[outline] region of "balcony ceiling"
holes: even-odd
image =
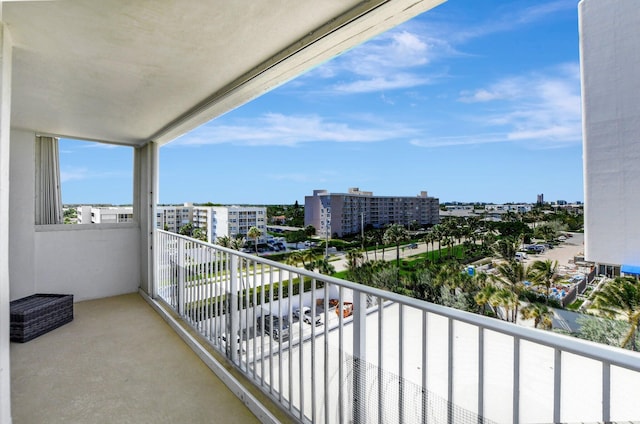
[[[151,140],[164,144],[184,133],[254,98],[310,68],[440,3],[445,0],[334,0],[312,1],[288,0],[169,1],[147,0],[2,1],[2,19],[9,31],[13,44],[12,127],[32,130],[43,133],[131,145],[142,145]]]

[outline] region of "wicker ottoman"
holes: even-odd
[[[10,340],[22,343],[33,339],[65,324],[73,320],[73,295],[51,294],[36,294],[10,302]]]

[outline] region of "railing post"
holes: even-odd
[[[366,311],[367,307],[366,294],[354,291],[353,298],[353,324],[354,328],[353,343],[353,423],[363,423],[367,422],[366,411],[367,397],[366,380]]]
[[[184,317],[185,309],[185,245],[185,241],[179,237],[178,242],[178,256],[177,260],[178,266],[178,292],[177,307],[179,316]]]
[[[237,363],[238,361],[238,348],[237,337],[239,333],[239,306],[238,308],[239,300],[238,292],[239,286],[239,260],[238,256],[232,254],[230,257],[230,272],[229,291],[227,294],[228,303],[227,318],[227,327],[229,331],[227,343],[230,348],[229,354],[231,355],[232,362]]]

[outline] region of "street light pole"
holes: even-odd
[[[328,259],[328,246],[330,227],[330,219],[329,210],[327,209],[326,217],[325,236],[325,259]]]
[[[365,250],[364,245],[364,212],[361,212],[361,242],[363,252]]]

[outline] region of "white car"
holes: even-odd
[[[293,313],[294,318],[299,320],[301,316],[304,322],[311,325],[315,324],[317,326],[322,325],[321,318],[320,316],[312,317],[311,310],[309,307],[304,306],[300,309],[296,309]]]

